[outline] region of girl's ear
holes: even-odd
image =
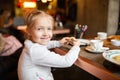
[[[26,30],[25,38],[30,39],[31,35],[30,31]]]
[[[28,32],[28,34],[27,32],[28,36],[32,35]]]
[[[26,32],[29,37],[31,34],[30,32],[32,32],[28,29],[26,29]]]

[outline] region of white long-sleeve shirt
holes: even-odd
[[[48,49],[52,48],[59,47],[62,45],[58,42],[60,41],[50,41],[48,45],[44,46],[46,45],[41,45],[37,43],[33,43],[32,41],[28,40],[25,41],[25,46],[20,57],[18,64],[18,74],[19,80],[54,80],[51,72],[51,67],[60,67],[58,68],[68,67],[72,66],[78,57],[80,49],[79,46],[73,46],[66,55],[62,56],[58,54],[54,53],[56,52],[52,52]]]

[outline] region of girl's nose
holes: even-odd
[[[44,35],[47,35],[48,33],[48,31],[46,30],[44,30]]]

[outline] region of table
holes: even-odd
[[[104,66],[105,62],[107,62],[102,56],[102,54],[95,54],[85,51],[85,47],[81,47],[80,55],[76,62],[75,61],[75,65],[76,65],[80,68],[86,71],[96,77],[102,80],[120,80],[120,69],[118,65],[117,68],[119,68],[119,69],[115,71],[116,70],[110,70],[106,67]],[[53,50],[58,53],[60,53],[62,55],[67,54],[65,53],[69,50],[63,47],[60,48],[54,48]],[[114,66],[112,66],[116,68],[114,64],[113,63]]]

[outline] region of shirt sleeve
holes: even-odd
[[[66,55],[62,56],[64,55],[60,55],[54,52],[49,51],[47,48],[43,47],[38,47],[40,48],[36,47],[32,47],[31,51],[30,52],[31,60],[32,60],[34,64],[39,65],[53,67],[68,67],[72,66],[75,61],[77,60],[79,53],[80,49],[79,46],[73,46]]]
[[[47,46],[48,50],[49,49],[57,47],[60,47],[61,45],[59,41],[58,41],[52,40],[54,41],[50,41]]]

